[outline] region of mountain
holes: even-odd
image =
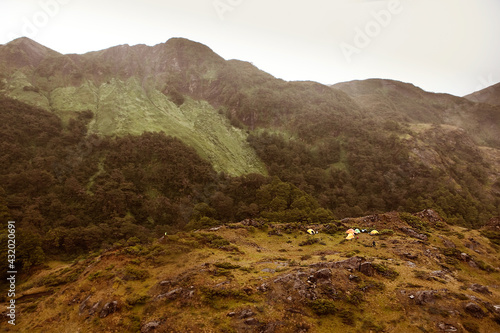
[[[421,89],[410,84],[391,80],[377,79],[369,79],[369,80],[340,83],[332,86],[347,93],[367,110],[379,117],[396,121],[416,124],[421,123],[429,123],[439,125],[444,124],[464,129],[479,145],[499,148],[500,126],[500,107],[490,105],[485,101],[476,100],[481,103],[470,102],[471,98],[466,99],[447,94],[439,94],[426,92]]]
[[[185,64],[182,41],[171,40],[170,42],[155,47],[122,45],[98,52],[93,52],[83,55],[62,55],[52,51],[26,38],[14,41],[0,48],[0,54],[16,54],[15,60],[29,55],[33,58],[30,62],[13,60],[7,56],[2,58],[2,70],[5,93],[8,96],[53,112],[66,121],[76,112],[89,110],[95,115],[89,126],[89,132],[101,135],[113,135],[140,134],[146,131],[162,131],[180,138],[196,149],[201,156],[211,162],[217,170],[237,175],[254,172],[265,173],[265,168],[253,151],[246,142],[246,134],[228,123],[213,106],[203,101],[181,96],[174,87],[167,83],[178,75],[186,75],[183,71]],[[190,42],[189,51],[211,66],[216,66],[223,60],[206,47]]]
[[[475,102],[485,103],[493,105],[500,105],[499,90],[500,92],[500,83],[496,84],[478,91],[468,95],[464,96],[464,98],[468,99]]]
[[[478,102],[446,94],[433,94],[407,83],[382,79],[347,82],[332,87],[313,82],[285,82],[241,60],[224,60],[205,45],[177,37],[155,46],[123,45],[84,54],[61,54],[23,37],[0,47],[0,215],[4,221],[15,221],[18,244],[13,264],[19,273],[15,298],[20,330],[123,331],[311,332],[352,331],[454,331],[483,332],[498,324],[498,258],[500,202],[500,107],[491,102],[492,96]],[[359,235],[359,241],[344,241],[346,228],[379,229],[381,238]],[[7,248],[11,233],[0,229],[0,247]],[[9,268],[3,267],[0,278],[6,284]],[[321,232],[307,235],[308,228]]]

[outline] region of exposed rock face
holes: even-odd
[[[475,303],[471,302],[465,305],[465,311],[472,316],[479,319],[485,317],[486,315],[485,313],[479,305]]]
[[[418,305],[423,305],[431,303],[434,303],[436,291],[434,290],[423,290],[415,293],[415,303]]]
[[[445,222],[444,220],[438,213],[431,209],[426,209],[422,211],[415,214],[413,214],[417,216],[424,220],[426,220],[431,223],[434,224],[437,222]]]
[[[480,293],[487,294],[491,294],[491,291],[485,286],[478,284],[472,284],[469,288],[473,291]]]
[[[79,307],[79,314],[82,315],[85,310],[88,306],[89,298],[90,300],[91,295],[87,296],[89,297],[86,297],[84,301],[83,300]]]
[[[359,269],[361,273],[362,273],[368,276],[372,276],[375,274],[375,270],[370,262],[365,262],[361,264]]]
[[[399,227],[400,231],[401,231],[411,237],[419,239],[425,241],[427,241],[428,237],[426,235],[417,233],[417,232],[410,228],[404,227]]]
[[[111,301],[113,302],[106,303],[101,311],[99,315],[100,318],[104,318],[113,313],[117,311],[118,304],[117,301]]]
[[[441,236],[438,237],[441,238],[443,245],[448,248],[456,248],[456,245],[451,241]]]
[[[443,322],[441,322],[437,324],[438,329],[443,332],[458,332],[458,329],[454,326],[450,324],[447,324]]]

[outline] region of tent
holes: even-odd
[[[354,234],[353,233],[349,233],[346,238],[347,239],[349,240],[354,238]]]
[[[313,234],[315,234],[315,231],[312,229],[308,229],[307,232],[308,233],[312,235]]]
[[[355,233],[354,229],[350,229],[345,232],[349,234],[354,234]]]
[[[355,229],[354,231],[357,235],[358,234],[361,232],[359,229]]]
[[[370,235],[375,235],[380,233],[376,230],[372,230],[370,233]]]

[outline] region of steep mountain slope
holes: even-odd
[[[235,60],[226,61],[202,44],[177,37],[152,47],[123,45],[81,55],[61,55],[24,38],[0,47],[2,69],[0,93],[52,112],[62,119],[65,129],[88,118],[79,145],[93,145],[92,136],[122,136],[161,131],[179,138],[212,164],[215,170],[234,176],[256,173],[273,175],[314,197],[322,207],[331,210],[337,218],[393,210],[416,210],[431,206],[462,225],[479,226],[498,213],[500,185],[496,163],[498,157],[500,116],[499,107],[445,94],[431,94],[411,85],[389,80],[369,80],[338,84],[334,88],[312,82],[287,82],[277,79],[248,63]],[[223,193],[232,214],[210,214],[232,218],[244,216],[236,212],[252,212],[253,217],[263,213],[247,198],[233,197],[224,186],[218,190],[211,189]],[[96,175],[78,179],[83,186],[92,187]],[[192,206],[200,200],[210,204],[210,191],[190,202]],[[99,170],[105,162],[92,155],[91,166]],[[6,55],[17,53],[21,59],[33,54],[33,60],[15,61]],[[137,195],[150,185],[147,180],[137,188]],[[71,156],[70,160],[85,159],[90,156]],[[184,225],[192,218],[186,212]],[[125,166],[115,166],[126,174]]]
[[[253,220],[195,232],[165,236],[151,244],[141,246],[134,237],[103,252],[72,263],[52,262],[36,271],[29,280],[18,285],[17,311],[18,317],[14,328],[2,321],[1,329],[6,332],[28,331],[33,332],[59,331],[64,332],[293,332],[494,332],[500,329],[500,300],[498,247],[481,235],[479,231],[450,226],[432,210],[426,210],[416,214],[385,213],[320,225],[269,224]],[[381,232],[378,237],[362,233],[349,242],[345,240],[345,230],[351,227],[369,230],[376,228]],[[320,233],[311,236],[305,232],[310,226]]]
[[[52,111],[67,121],[75,112],[90,110],[95,114],[88,131],[100,135],[113,135],[138,134],[148,131],[161,131],[179,138],[196,149],[201,156],[211,162],[217,170],[236,175],[254,172],[266,173],[264,166],[246,142],[246,134],[239,129],[235,128],[208,103],[201,101],[195,101],[178,93],[175,87],[168,82],[179,73],[183,82],[187,73],[182,45],[177,45],[176,39],[152,48],[142,45],[131,47],[125,45],[83,55],[61,55],[23,37],[0,48],[0,59],[2,63],[1,92],[10,97]],[[205,62],[211,64],[224,61],[205,46],[189,42],[187,53],[201,59],[199,65]],[[211,76],[207,71],[204,76]]]
[[[441,124],[450,125],[464,129],[472,136],[479,145],[484,145],[500,149],[500,107],[487,104],[475,103],[466,99],[446,94],[438,94],[426,92],[421,89],[410,84],[396,81],[380,79],[371,79],[362,81],[354,81],[336,84],[334,88],[342,90],[351,96],[369,112],[381,118],[401,122]],[[499,96],[493,92],[492,96]]]
[[[472,101],[477,102],[495,105],[500,105],[500,83],[491,86],[475,92],[471,94],[464,96],[464,98],[465,98]]]

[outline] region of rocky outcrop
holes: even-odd
[[[469,289],[473,290],[472,291],[484,294],[491,294],[491,291],[485,286],[478,284],[474,284],[470,285]]]
[[[118,302],[116,301],[111,301],[113,302],[106,303],[100,312],[99,315],[100,318],[104,318],[113,313],[117,311],[118,307]]]
[[[486,316],[486,314],[481,307],[477,304],[473,302],[469,302],[471,303],[467,303],[464,308],[467,313],[473,317],[480,319]]]
[[[415,238],[425,241],[427,241],[428,237],[424,234],[421,234],[417,232],[410,228],[404,227],[399,227],[399,230],[409,236]]]
[[[435,302],[435,296],[437,292],[438,291],[432,290],[423,290],[415,293],[414,298],[416,304],[419,305],[431,304]]]

